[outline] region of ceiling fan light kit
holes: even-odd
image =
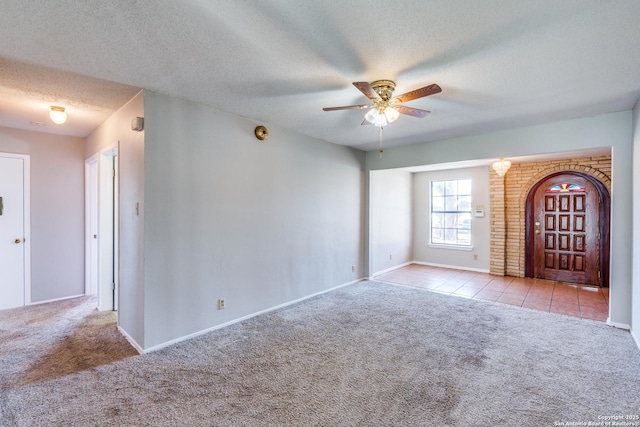
[[[325,111],[331,111],[351,109],[368,109],[368,110],[361,125],[372,124],[380,128],[380,155],[382,158],[382,128],[396,121],[400,114],[410,115],[414,117],[423,118],[431,112],[429,111],[409,107],[399,104],[441,92],[441,88],[437,84],[433,84],[393,97],[393,93],[396,87],[395,81],[389,80],[377,80],[370,83],[366,82],[353,82],[353,85],[372,101],[372,104],[368,104],[334,107],[326,107],[322,109]]]
[[[436,84],[432,84],[395,97],[392,96],[396,86],[395,82],[391,80],[377,80],[370,83],[366,82],[353,82],[353,85],[372,101],[372,104],[355,105],[336,107],[327,107],[322,109],[325,111],[332,111],[350,109],[368,109],[363,124],[373,124],[380,127],[383,127],[397,120],[400,114],[409,115],[415,117],[422,118],[429,114],[429,111],[404,106],[399,104],[441,92],[441,88]]]
[[[379,127],[384,127],[398,119],[400,113],[392,107],[388,106],[381,111],[377,108],[371,108],[365,115],[365,119],[366,121]]]

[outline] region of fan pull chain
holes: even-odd
[[[383,151],[384,151],[382,147],[382,136],[383,128],[384,127],[380,126],[380,146],[379,151],[380,155],[380,159],[382,159]]]

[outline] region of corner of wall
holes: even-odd
[[[638,331],[640,331],[640,242],[640,228],[636,224],[640,224],[640,198],[634,197],[632,207],[633,240],[631,268],[632,268],[631,293],[631,334],[640,349],[640,337]],[[633,137],[632,148],[633,163],[632,170],[632,194],[636,195],[640,186],[640,97],[633,108],[632,121],[632,133]]]
[[[640,337],[638,337],[638,335],[635,329],[631,328],[630,333],[639,350],[640,350]]]
[[[506,264],[507,266],[507,251],[506,253],[507,228],[505,184],[505,177],[497,174],[492,169],[490,172],[490,214],[491,224],[490,247],[490,273],[494,275],[503,276],[507,273]]]

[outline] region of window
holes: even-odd
[[[471,180],[449,180],[447,181],[432,181],[431,186],[431,243],[438,245],[471,246]]]
[[[577,184],[563,183],[564,184],[560,184],[554,185],[548,189],[545,190],[546,193],[575,192],[585,192],[586,190],[585,188],[578,185]]]

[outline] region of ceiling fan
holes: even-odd
[[[363,125],[373,124],[380,127],[383,127],[393,122],[402,114],[423,118],[430,113],[430,111],[404,106],[399,104],[423,97],[432,95],[442,91],[440,87],[436,84],[432,84],[403,94],[392,98],[395,87],[395,82],[388,80],[378,80],[370,83],[366,82],[353,82],[353,85],[372,101],[372,104],[357,105],[334,107],[326,107],[322,109],[325,111],[332,111],[350,109],[369,109],[362,124]]]

